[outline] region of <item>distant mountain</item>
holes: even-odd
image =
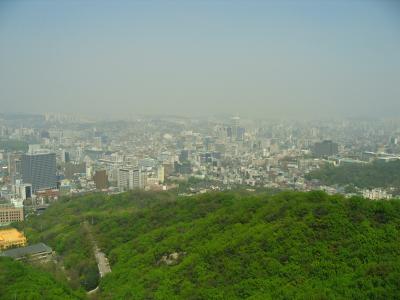
[[[41,129],[46,127],[46,122],[45,117],[44,115],[26,114],[18,114],[16,113],[12,114],[0,113],[0,123],[5,125],[8,127],[13,127],[15,128],[20,127],[37,128]]]
[[[0,113],[0,118],[7,120],[23,120],[29,118],[27,119],[32,119],[44,121],[44,115],[38,114],[19,113]]]
[[[300,193],[294,192],[283,192],[275,195],[253,194],[245,192],[205,194],[191,197],[177,197],[171,193],[158,193],[136,192],[109,196],[98,194],[63,200],[49,208],[42,216],[31,218],[23,227],[30,241],[44,241],[59,253],[73,284],[79,283],[89,289],[97,284],[94,260],[85,224],[89,224],[91,235],[110,260],[112,272],[101,279],[97,299],[341,299],[398,299],[400,268],[400,204],[399,200],[381,201],[372,201],[357,197],[348,199],[319,192]],[[86,285],[92,279],[91,286]]]

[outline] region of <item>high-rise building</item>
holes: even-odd
[[[136,189],[144,189],[146,185],[147,178],[147,174],[139,168],[122,168],[118,170],[118,186],[121,191],[131,190]]]
[[[73,178],[75,174],[85,174],[86,172],[86,164],[85,162],[79,163],[67,162],[65,165],[65,173],[64,171],[65,176],[67,179],[71,179]]]
[[[64,162],[68,163],[69,161],[70,163],[70,153],[66,151],[65,150],[64,157]]]
[[[232,141],[236,140],[237,141],[242,141],[244,137],[245,129],[246,128],[240,127],[240,117],[233,117],[232,119],[231,117],[231,122],[230,127],[227,128],[227,136],[231,138]]]
[[[158,180],[160,183],[164,183],[165,178],[164,167],[165,166],[160,165],[159,167],[158,165],[157,172],[157,176]]]
[[[315,143],[313,150],[314,155],[318,157],[331,156],[337,154],[338,154],[338,144],[333,142],[329,140],[324,140],[324,141],[317,143]]]
[[[234,117],[232,117],[231,120],[231,124],[233,128],[238,128],[240,125],[240,117],[236,116]]]
[[[168,164],[163,164],[164,172],[164,178],[168,178],[172,173],[173,175],[174,169],[174,164],[170,163],[166,163]]]
[[[106,171],[107,170],[97,170],[94,175],[93,178],[94,181],[96,186],[96,189],[100,190],[109,188],[108,187],[108,177]]]
[[[131,170],[127,168],[120,168],[122,169],[118,169],[118,179],[117,184],[120,191],[125,191],[129,189],[130,173]]]
[[[182,163],[176,162],[174,164],[174,169],[176,173],[185,174],[190,174],[192,171],[192,167],[190,162],[188,161]]]
[[[132,171],[132,182],[131,189],[144,189],[146,185],[147,177],[147,176],[146,172],[142,171],[142,170],[138,168],[133,170]]]
[[[185,149],[183,151],[182,149],[179,155],[179,162],[185,162],[189,160],[189,151]]]
[[[24,183],[28,183],[32,185],[32,190],[34,193],[39,190],[50,189],[57,188],[56,165],[56,153],[29,153],[23,155],[21,159],[22,178]]]
[[[242,127],[238,127],[237,130],[236,138],[238,141],[242,141],[244,138],[245,130],[246,129]]]
[[[11,184],[15,184],[17,180],[21,179],[21,158],[23,154],[21,153],[12,153],[8,155],[8,171],[10,178],[10,182]]]
[[[238,127],[239,129],[240,123],[240,118],[236,116],[236,117],[231,118],[231,122],[232,134],[233,139],[236,139],[237,137]]]
[[[68,152],[64,150],[60,150],[59,155],[61,162],[66,163],[70,162],[70,156],[69,152]]]
[[[31,184],[23,183],[22,180],[16,180],[15,184],[13,186],[12,184],[14,194],[21,199],[25,200],[25,199],[33,197],[32,196],[32,186]]]

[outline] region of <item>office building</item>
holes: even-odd
[[[130,172],[131,170],[127,168],[121,168],[118,170],[118,174],[117,185],[120,191],[124,191],[129,190],[130,174]]]
[[[86,172],[86,163],[84,162],[80,163],[66,162],[65,166],[65,170],[64,175],[65,173],[65,178],[69,179],[73,179],[74,175],[79,174],[85,174]]]
[[[131,189],[144,189],[146,185],[147,180],[147,176],[146,172],[141,170],[142,169],[134,169],[132,172],[132,182]]]
[[[326,140],[321,142],[315,143],[315,144],[313,148],[313,154],[318,157],[323,157],[330,156],[338,154],[338,144],[333,142],[329,140]]]
[[[189,160],[189,151],[185,149],[183,151],[182,149],[179,155],[179,162],[185,162]]]
[[[118,170],[118,188],[122,191],[137,189],[144,189],[146,185],[147,177],[147,173],[138,168],[122,168]]]
[[[21,153],[12,153],[8,155],[8,171],[10,178],[10,182],[11,184],[15,184],[17,180],[21,179],[21,158],[23,154]]]
[[[23,182],[31,184],[33,193],[39,190],[50,189],[57,188],[56,167],[56,153],[29,153],[22,156],[21,162],[22,176]]]
[[[175,173],[184,174],[190,174],[192,171],[192,167],[190,162],[189,161],[181,163],[177,162],[174,163],[174,167]]]
[[[68,152],[64,150],[60,150],[59,157],[60,157],[60,161],[63,163],[66,163],[70,162],[70,156],[69,152]]]
[[[13,187],[13,192],[15,195],[16,196],[23,200],[27,199],[32,197],[32,185],[30,184],[23,183],[22,180],[18,179],[12,187]]]
[[[170,176],[174,173],[174,164],[170,163],[166,163],[162,165],[164,169],[164,178],[168,178]]]
[[[161,165],[159,167],[158,165],[157,172],[157,176],[159,183],[164,183],[165,177],[164,167],[165,166]]]
[[[235,117],[231,118],[231,136],[232,140],[236,140],[238,136],[238,131],[240,124],[240,118],[238,117]]]
[[[238,141],[242,141],[244,140],[245,128],[241,127],[238,127],[237,129],[236,138]]]
[[[106,171],[107,170],[99,170],[97,171],[96,171],[93,177],[96,187],[96,189],[100,190],[107,189],[108,187],[108,177]]]

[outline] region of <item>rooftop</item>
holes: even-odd
[[[28,255],[32,255],[40,253],[50,253],[52,252],[52,248],[43,243],[40,243],[32,245],[29,246],[12,249],[1,252],[0,251],[0,256],[5,256],[14,258],[18,258],[23,257]]]
[[[23,239],[25,238],[24,234],[13,228],[11,229],[0,230],[0,242],[5,241],[11,241]]]

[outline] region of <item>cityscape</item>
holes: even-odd
[[[134,300],[319,299],[400,299],[400,2],[389,0],[346,1],[290,0],[207,1],[43,0],[18,1],[4,0],[0,2],[0,300]]]
[[[5,116],[1,122],[1,198],[5,205],[38,213],[63,196],[83,194],[93,192],[112,194],[138,189],[156,191],[163,191],[188,186],[179,192],[186,195],[243,188],[250,190],[261,189],[296,190],[301,191],[322,190],[330,194],[360,195],[372,199],[388,199],[398,196],[398,187],[392,186],[348,191],[344,185],[325,185],[317,179],[306,178],[308,174],[325,166],[362,165],[377,161],[386,162],[400,160],[400,123],[392,120],[350,120],[318,122],[275,122],[248,120],[236,116],[223,119],[191,119],[175,117],[154,118],[144,117],[131,121],[91,121],[58,114],[32,116]],[[27,124],[37,124],[34,128]]]

